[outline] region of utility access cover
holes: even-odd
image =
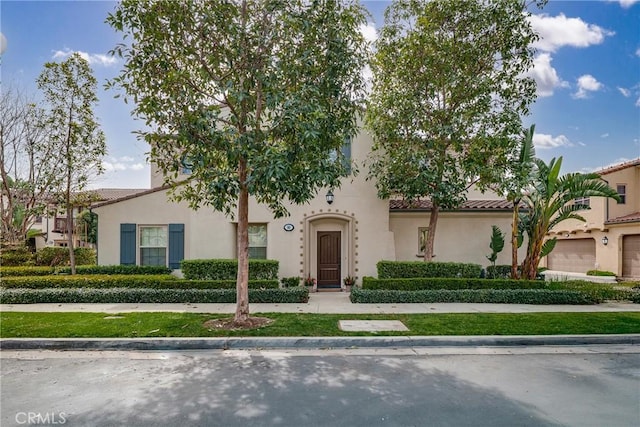
[[[406,331],[410,330],[400,321],[396,320],[339,320],[339,328],[344,331],[361,332],[398,331]]]

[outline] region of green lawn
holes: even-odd
[[[274,313],[258,314],[273,319],[273,323],[265,328],[246,331],[226,331],[208,330],[202,326],[204,321],[229,316],[223,315],[180,313],[126,313],[117,315],[97,313],[43,313],[5,312],[0,314],[0,335],[4,338],[27,337],[35,338],[104,337],[210,337],[241,336],[338,336],[377,335],[370,333],[341,332],[338,328],[338,320],[363,319],[400,320],[411,330],[401,333],[395,332],[383,333],[379,335],[543,335],[566,334],[613,334],[640,333],[640,312],[584,313],[556,313],[504,314],[485,313],[479,314],[416,314],[394,315],[339,315],[317,314]]]

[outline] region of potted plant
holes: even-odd
[[[351,288],[354,284],[355,286],[356,278],[352,276],[348,276],[343,279],[344,287],[344,289],[349,292],[351,291]]]
[[[317,287],[317,283],[315,278],[312,278],[309,274],[304,280],[304,285],[307,287],[311,288],[310,291],[316,291]]]

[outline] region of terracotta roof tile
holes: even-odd
[[[616,165],[605,168],[594,172],[600,175],[604,175],[619,171],[627,168],[636,166],[640,166],[640,157],[617,165]]]
[[[511,210],[512,206],[512,202],[505,200],[497,200],[468,200],[462,204],[461,208],[455,209],[458,211],[497,211]],[[390,211],[430,210],[432,206],[431,201],[422,199],[411,202],[406,200],[396,199],[389,201],[389,207]]]
[[[640,222],[640,212],[637,212],[623,216],[610,219],[605,223],[607,224],[614,224],[623,223],[636,222]]]

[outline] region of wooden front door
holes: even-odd
[[[317,285],[320,287],[340,287],[341,283],[341,231],[322,231],[317,233],[317,255],[318,277]]]

